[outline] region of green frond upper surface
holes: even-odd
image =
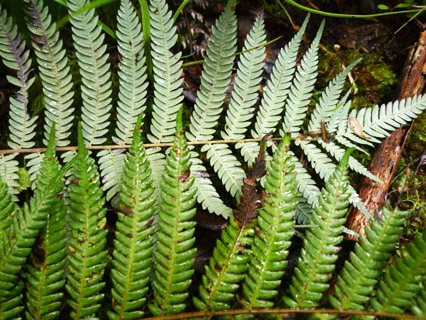
[[[104,143],[106,139],[105,135],[108,131],[111,106],[111,93],[110,66],[107,61],[108,57],[106,53],[107,46],[103,43],[105,37],[100,26],[97,25],[98,17],[93,9],[74,14],[78,10],[90,2],[87,0],[68,0],[67,3],[71,17],[70,21],[72,25],[72,36],[82,80],[81,86],[82,96],[82,126],[85,143],[88,145],[98,145]]]
[[[27,25],[32,35],[32,42],[37,57],[37,61],[43,86],[45,108],[44,143],[46,144],[53,121],[56,123],[56,136],[58,146],[66,146],[71,142],[67,139],[71,133],[70,129],[72,125],[74,108],[72,106],[74,93],[72,89],[72,79],[65,50],[63,48],[63,42],[60,38],[60,34],[56,29],[56,24],[52,22],[52,18],[48,11],[48,7],[44,5],[42,0],[26,0]]]
[[[234,7],[236,4],[236,0],[229,0],[225,9],[212,28],[212,32],[209,40],[203,65],[203,69],[200,88],[198,91],[193,113],[190,119],[190,126],[187,134],[188,140],[193,141],[197,140],[202,141],[211,140],[215,131],[215,127],[222,111],[223,105],[227,90],[231,80],[231,76],[234,59],[234,55],[236,51],[236,42],[237,20],[235,14]]]
[[[370,226],[365,229],[366,235],[360,238],[361,242],[356,244],[355,249],[350,256],[350,262],[346,261],[340,276],[338,277],[334,295],[330,296],[330,301],[333,306],[338,309],[342,309],[363,310],[368,302],[371,294],[387,263],[403,230],[404,223],[408,215],[408,211],[384,208],[381,216],[376,220],[372,220]]]
[[[70,297],[67,303],[72,307],[71,316],[75,319],[89,318],[96,319],[96,312],[100,307],[104,294],[100,292],[105,284],[102,279],[107,262],[106,237],[107,232],[104,228],[106,223],[106,209],[104,205],[105,201],[100,184],[100,179],[95,162],[90,156],[84,145],[81,126],[79,124],[79,143],[77,156],[71,171],[73,176],[72,182],[69,186],[69,210],[70,220],[69,224],[71,231],[68,256],[69,266],[66,288]]]
[[[288,249],[290,245],[290,240],[294,234],[294,227],[295,223],[294,216],[297,203],[295,199],[297,192],[296,174],[291,163],[291,155],[287,153],[290,145],[290,136],[285,136],[275,153],[268,169],[265,184],[265,192],[262,197],[263,207],[259,210],[258,223],[252,248],[253,253],[249,263],[249,269],[244,281],[242,305],[246,308],[271,308],[275,304],[271,300],[278,294],[278,290],[287,262]]]
[[[0,6],[0,56],[4,64],[8,67],[16,71],[16,77],[12,76],[7,76],[9,82],[19,87],[16,97],[10,97],[9,122],[9,128],[10,134],[8,144],[12,149],[31,148],[35,144],[32,140],[35,135],[34,131],[36,124],[37,116],[30,118],[27,107],[29,102],[28,91],[35,78],[30,78],[31,59],[29,58],[30,52],[25,49],[25,43],[13,22],[11,17],[7,17],[7,11]]]
[[[188,148],[182,127],[181,112],[179,112],[177,122],[177,132],[170,152],[167,156],[165,170],[161,187],[161,196],[160,209],[158,217],[158,229],[156,233],[155,252],[154,250],[155,272],[153,284],[155,292],[154,304],[149,304],[149,309],[156,316],[183,312],[186,306],[185,301],[189,295],[188,290],[194,270],[192,269],[195,259],[196,248],[193,247],[195,240],[194,234],[196,222],[190,220],[196,214],[195,201],[196,190],[194,186],[194,179],[191,174],[191,162]]]
[[[348,166],[349,157],[352,149],[348,149],[335,171],[326,183],[316,204],[312,216],[312,221],[316,226],[307,230],[305,235],[303,248],[296,267],[288,293],[283,299],[285,304],[292,308],[309,308],[317,306],[323,295],[329,286],[328,282],[335,267],[334,263],[337,259],[337,255],[340,249],[338,245],[343,239],[343,230],[349,203],[348,199],[350,194],[347,191],[349,185]]]
[[[2,233],[6,231],[9,227],[12,221],[15,209],[15,205],[12,201],[11,195],[9,193],[8,187],[4,180],[3,180],[1,176],[0,177],[0,232]],[[2,241],[2,238],[0,238],[0,241]]]
[[[384,278],[380,281],[378,289],[376,291],[376,296],[372,301],[371,305],[374,310],[398,314],[405,314],[404,310],[412,305],[412,299],[418,294],[420,289],[425,290],[421,285],[425,283],[426,275],[426,232],[420,235],[417,235],[411,243],[401,250],[401,256],[397,258],[395,262],[385,274]]]
[[[115,236],[111,275],[113,285],[112,292],[112,311],[108,311],[108,318],[113,319],[133,319],[142,317],[144,313],[141,309],[146,300],[145,296],[148,290],[148,285],[152,261],[151,257],[153,244],[155,203],[154,189],[149,163],[141,137],[141,115],[135,127],[132,144],[126,156],[123,177],[120,186],[120,196],[121,200]]]
[[[144,51],[144,45],[140,21],[132,4],[129,0],[121,0],[119,10],[117,14],[117,36],[118,50],[121,56],[118,73],[119,81],[119,89],[117,105],[117,126],[113,140],[117,145],[130,144],[132,139],[132,133],[139,114],[144,113],[145,109],[146,97],[148,84],[147,81]]]

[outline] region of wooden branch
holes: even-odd
[[[376,151],[370,166],[370,171],[384,182],[384,184],[377,183],[364,176],[360,185],[359,194],[370,214],[374,217],[375,212],[381,208],[395,172],[409,134],[412,125],[398,129],[383,141]],[[421,32],[419,40],[411,50],[408,56],[402,75],[403,79],[398,89],[397,100],[404,99],[423,92],[425,88],[426,78],[426,29]],[[348,217],[347,227],[360,234],[364,234],[364,230],[368,223],[368,219],[357,209],[351,208]],[[359,240],[352,235],[346,235],[348,239],[355,240]]]

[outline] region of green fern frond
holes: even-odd
[[[189,151],[182,127],[182,110],[180,110],[177,119],[177,132],[170,152],[167,156],[165,170],[161,187],[161,196],[160,209],[158,217],[158,230],[156,234],[156,239],[154,255],[155,274],[153,284],[155,292],[154,304],[149,304],[149,309],[156,316],[183,312],[186,306],[185,301],[189,295],[188,290],[191,283],[191,277],[194,272],[192,268],[194,263],[196,250],[193,246],[195,239],[194,234],[196,222],[190,220],[196,214],[195,201],[196,190],[194,186],[194,179],[191,174],[190,169],[191,165]]]
[[[331,118],[339,102],[339,97],[341,93],[347,76],[354,66],[359,63],[360,59],[359,59],[354,62],[348,66],[333,79],[322,93],[319,102],[314,110],[308,125],[308,131],[316,131],[321,130],[322,121],[328,122]]]
[[[205,273],[202,278],[202,283],[199,287],[199,297],[194,297],[193,302],[196,308],[200,310],[218,311],[229,309],[231,301],[233,300],[242,280],[243,280],[248,269],[248,265],[250,258],[249,249],[253,242],[253,238],[255,231],[256,218],[258,213],[259,203],[261,197],[256,190],[257,185],[256,181],[266,174],[266,161],[265,157],[266,139],[261,144],[261,148],[258,156],[247,178],[245,178],[242,193],[237,208],[234,212],[234,215],[230,217],[230,224],[222,231],[221,238],[217,240],[213,253],[208,265],[205,266]]]
[[[232,209],[224,204],[212,183],[209,177],[209,174],[203,164],[197,152],[191,151],[190,153],[192,165],[192,170],[194,177],[194,185],[197,189],[197,201],[201,204],[203,209],[207,209],[209,212],[217,214],[222,216],[227,220],[232,214]]]
[[[334,263],[337,259],[337,255],[340,249],[338,246],[343,239],[343,230],[349,203],[348,199],[349,195],[347,191],[349,183],[348,170],[348,164],[350,153],[354,149],[348,149],[338,166],[322,190],[318,203],[315,207],[312,217],[312,222],[317,226],[307,230],[304,241],[304,245],[296,267],[288,293],[290,295],[283,298],[285,304],[292,308],[309,308],[317,306],[324,293],[329,287],[328,281],[331,277],[333,271],[335,267]]]
[[[81,12],[75,14],[78,10],[89,3],[89,0],[68,0],[67,3],[71,17],[70,21],[72,25],[72,36],[82,80],[81,88],[82,94],[82,126],[85,143],[88,145],[95,145],[104,143],[106,139],[105,135],[108,131],[110,113],[111,107],[111,93],[110,66],[107,61],[108,57],[106,53],[107,46],[103,42],[105,37],[100,26],[97,25],[98,19],[94,9]]]
[[[7,300],[3,303],[0,303],[0,319],[5,320],[18,320],[22,319],[20,315],[24,309],[23,300],[23,296],[22,292],[24,288],[24,283],[21,281],[11,290]]]
[[[319,42],[324,28],[325,21],[323,21],[319,28],[316,36],[311,46],[302,59],[301,64],[297,69],[285,104],[285,114],[282,129],[284,132],[292,134],[292,136],[297,136],[305,117],[317,76]]]
[[[66,215],[67,211],[64,200],[61,198],[52,203],[47,220],[47,224],[38,239],[32,255],[30,259],[31,263],[26,272],[26,319],[53,319],[59,317],[60,308],[62,304],[63,290],[65,283],[64,275],[66,251]],[[64,196],[59,193],[58,198]]]
[[[297,189],[296,174],[294,170],[294,165],[291,165],[291,157],[288,153],[291,140],[289,136],[285,136],[277,149],[269,166],[264,188],[265,192],[262,198],[263,207],[259,211],[258,223],[252,248],[253,253],[249,263],[249,269],[243,285],[243,298],[241,302],[244,308],[271,308],[274,304],[271,300],[278,294],[278,290],[287,262],[288,249],[290,245],[290,240],[294,234],[294,217],[297,204],[295,200]]]
[[[9,299],[10,291],[17,285],[20,272],[27,259],[31,252],[32,247],[40,230],[45,227],[50,209],[52,205],[56,200],[57,195],[63,187],[63,176],[68,167],[66,166],[61,170],[57,159],[55,155],[55,133],[53,124],[48,146],[36,183],[37,187],[34,192],[34,196],[30,199],[29,206],[25,204],[24,210],[18,210],[9,227],[1,236],[0,247],[0,304]]]
[[[132,137],[132,131],[136,123],[139,113],[144,115],[147,89],[148,85],[147,81],[144,51],[144,44],[140,21],[132,4],[129,0],[121,0],[119,10],[117,16],[117,36],[118,50],[121,56],[118,73],[119,81],[119,89],[117,105],[117,127],[115,131],[116,136],[112,138],[117,145],[130,144]]]
[[[357,111],[353,110],[350,115],[357,118],[365,136],[370,141],[376,143],[381,142],[376,138],[383,138],[391,134],[389,133],[403,125],[408,123],[415,118],[426,108],[426,95],[418,95],[401,101],[390,102],[386,105],[376,106],[372,108],[363,108]]]
[[[182,74],[182,67],[181,52],[173,55],[170,50],[176,43],[177,38],[176,27],[173,20],[172,13],[168,8],[165,0],[154,0],[150,2],[151,43],[153,63],[154,81],[154,102],[152,114],[151,133],[147,138],[152,142],[173,142],[176,124],[175,120],[183,99],[183,90],[182,85],[183,81]]]
[[[413,305],[411,309],[414,314],[420,317],[425,317],[426,315],[426,282],[423,282],[423,283],[414,305]]]
[[[31,58],[29,58],[30,52],[25,49],[25,43],[13,22],[12,18],[7,16],[7,11],[0,6],[0,56],[7,67],[16,71],[16,77],[12,76],[6,76],[9,82],[19,87],[19,90],[16,98],[10,96],[9,125],[10,134],[8,144],[13,149],[31,148],[35,144],[32,140],[36,133],[34,131],[36,124],[37,116],[30,118],[27,108],[29,100],[28,95],[28,91],[35,79],[30,77]]]
[[[66,146],[71,142],[67,139],[71,133],[70,129],[72,125],[74,108],[72,106],[74,93],[72,89],[72,79],[65,50],[63,48],[59,33],[56,29],[56,24],[51,22],[51,16],[48,11],[48,7],[45,7],[42,0],[25,0],[27,4],[26,8],[28,28],[32,35],[32,43],[37,57],[37,61],[43,88],[45,107],[44,143],[46,144],[53,121],[56,123],[56,138],[58,146]]]
[[[6,155],[4,154],[0,154],[0,176],[7,185],[9,189],[9,193],[12,195],[12,199],[16,201],[18,199],[15,195],[19,193],[18,186],[19,188],[19,177],[18,175],[19,165],[18,161],[14,160],[18,153]]]
[[[141,318],[144,313],[141,309],[146,300],[145,296],[148,290],[149,277],[151,272],[152,253],[154,226],[153,227],[156,200],[154,194],[153,181],[151,177],[151,171],[141,136],[141,130],[142,114],[137,121],[131,146],[126,156],[124,171],[120,188],[121,203],[116,226],[112,264],[111,277],[113,286],[112,291],[112,311],[108,311],[108,318],[113,319],[130,319]]]
[[[237,21],[234,10],[236,4],[236,0],[229,0],[225,9],[216,23],[212,28],[212,32],[209,40],[203,65],[203,69],[200,88],[198,91],[193,113],[190,119],[190,126],[187,135],[188,140],[193,141],[202,141],[211,140],[215,132],[214,128],[216,125],[222,110],[226,92],[230,83],[234,57],[236,50],[236,41]]]
[[[104,229],[106,222],[104,203],[104,199],[95,162],[90,156],[84,145],[82,127],[80,123],[78,129],[78,151],[75,163],[72,168],[73,179],[69,187],[69,210],[70,220],[69,224],[71,231],[68,256],[69,266],[66,288],[70,296],[67,302],[72,307],[71,316],[75,319],[89,318],[96,319],[95,315],[101,304],[104,294],[100,292],[105,284],[102,280],[104,269],[107,263],[106,238],[107,231]]]
[[[331,304],[337,309],[344,310],[348,309],[357,310],[364,310],[365,306],[368,302],[371,294],[387,263],[403,230],[404,223],[408,215],[408,211],[401,211],[397,209],[392,209],[384,208],[381,216],[377,219],[371,221],[371,225],[366,230],[366,235],[360,237],[361,244],[357,243],[354,250],[350,255],[350,262],[346,261],[340,276],[338,277],[334,295],[329,297]]]
[[[385,278],[380,281],[379,286],[376,292],[376,298],[373,299],[371,305],[374,310],[398,314],[403,314],[405,308],[409,308],[412,304],[412,300],[421,288],[421,284],[424,283],[426,276],[426,231],[421,235],[417,235],[411,243],[401,250],[401,255],[385,274]]]
[[[15,212],[15,205],[12,201],[12,198],[9,192],[8,186],[0,175],[0,233],[5,232],[9,227],[12,222],[13,216],[15,215],[14,210]],[[0,236],[0,242],[2,239]]]

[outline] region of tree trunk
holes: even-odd
[[[375,153],[369,170],[384,182],[383,184],[373,181],[366,177],[363,177],[360,185],[359,194],[373,218],[376,212],[381,208],[395,172],[410,131],[412,126],[407,126],[394,131],[390,136],[386,138],[378,148]],[[426,79],[426,30],[423,30],[418,41],[410,51],[402,75],[403,79],[398,89],[397,100],[405,99],[414,95],[420,94],[424,91]],[[357,208],[352,208],[349,212],[348,217],[347,227],[361,234],[364,234],[364,230],[369,221]],[[358,240],[358,238],[351,235],[347,235],[347,239]]]

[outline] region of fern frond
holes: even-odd
[[[27,4],[26,8],[28,28],[32,35],[32,42],[37,58],[37,62],[43,87],[45,107],[44,143],[46,144],[53,121],[56,123],[56,138],[58,146],[66,146],[71,142],[67,139],[71,133],[70,130],[72,124],[74,108],[72,106],[74,93],[72,89],[72,79],[65,50],[63,44],[58,31],[56,31],[56,24],[51,22],[51,16],[48,11],[48,7],[43,5],[43,0],[25,0]]]
[[[168,8],[165,0],[152,0],[150,4],[151,39],[154,77],[154,102],[152,114],[151,133],[147,138],[152,142],[172,142],[174,138],[175,128],[176,125],[175,120],[183,99],[183,90],[182,85],[183,81],[182,74],[182,67],[181,52],[173,55],[170,50],[176,43],[177,38],[176,27],[173,20],[172,13]]]
[[[334,78],[328,85],[321,95],[319,102],[315,108],[312,115],[308,125],[308,131],[316,131],[321,130],[322,121],[326,122],[330,120],[332,116],[335,111],[336,107],[338,107],[339,97],[342,91],[346,78],[349,73],[353,68],[360,60],[360,58],[347,67]]]
[[[296,68],[296,63],[298,50],[309,19],[309,13],[300,29],[288,44],[287,44],[281,49],[272,72],[268,85],[264,92],[259,111],[256,117],[255,129],[251,131],[252,138],[260,138],[276,130],[277,123],[282,119],[281,115],[283,111],[285,102],[290,91],[291,82]]]
[[[383,183],[383,181],[368,171],[368,169],[363,166],[359,161],[352,157],[350,157],[349,162],[349,168],[369,178],[374,181],[378,182],[379,183]],[[319,144],[330,154],[337,160],[340,161],[344,154],[345,150],[340,147],[336,144],[331,141],[327,142],[322,141],[324,140],[318,140]]]
[[[148,85],[147,81],[144,52],[143,48],[144,44],[140,21],[133,6],[129,0],[121,0],[119,10],[117,16],[117,36],[118,50],[121,56],[118,73],[119,81],[119,91],[117,105],[117,126],[113,140],[116,144],[120,145],[131,144],[132,132],[139,114],[144,114],[147,89]]]
[[[330,133],[336,133],[338,129],[339,125],[345,118],[346,122],[348,118],[351,101],[347,101],[348,98],[351,92],[350,90],[346,92],[346,93],[340,100],[330,118],[326,123],[327,127],[327,131]]]
[[[102,187],[106,194],[106,201],[110,201],[119,190],[119,186],[123,170],[124,163],[125,157],[125,149],[109,149],[100,151],[97,155],[99,158],[98,162],[101,175],[102,179]]]
[[[414,305],[413,305],[411,309],[414,314],[420,317],[425,317],[426,315],[426,282],[424,281],[421,288]]]
[[[201,150],[201,152],[207,152],[207,157],[212,165],[214,170],[218,175],[226,189],[234,197],[239,194],[245,177],[245,171],[242,169],[241,164],[235,156],[229,146],[225,144],[213,144],[211,145],[204,145]]]
[[[164,168],[166,164],[165,154],[161,150],[161,148],[146,148],[146,152],[150,165],[152,171],[151,175],[153,179],[154,191],[155,198],[157,199],[157,203],[161,198],[161,189],[162,175],[164,172]]]
[[[222,216],[227,220],[232,214],[232,209],[224,204],[222,200],[217,192],[210,179],[206,169],[203,164],[197,152],[191,151],[190,153],[192,165],[192,171],[194,178],[194,185],[197,189],[197,201],[202,204],[203,209],[207,209],[209,212],[217,214]]]
[[[10,155],[0,154],[0,176],[7,185],[9,189],[9,192],[12,196],[12,200],[17,200],[17,197],[13,195],[20,193],[18,189],[19,185],[19,177],[18,175],[19,165],[18,161],[14,160],[18,153],[8,154]]]
[[[189,151],[182,127],[182,110],[180,110],[177,119],[177,132],[170,152],[167,156],[165,170],[161,187],[161,195],[160,210],[159,214],[154,256],[155,274],[153,284],[155,292],[154,304],[149,304],[149,309],[156,316],[183,312],[186,306],[185,301],[189,295],[188,290],[191,283],[191,277],[194,271],[192,267],[194,263],[196,250],[193,246],[195,239],[194,234],[196,222],[189,220],[196,214],[195,201],[196,190],[194,186],[194,179],[190,171],[191,165]]]
[[[0,56],[7,67],[16,71],[16,77],[12,76],[7,76],[9,82],[19,87],[19,90],[16,98],[10,97],[9,124],[9,128],[10,134],[8,143],[9,147],[16,149],[29,148],[33,147],[35,143],[31,141],[35,135],[34,130],[36,126],[35,121],[37,120],[37,116],[30,118],[28,111],[28,91],[35,79],[30,77],[31,58],[29,58],[30,52],[25,49],[25,43],[13,22],[12,18],[7,16],[7,11],[0,6]]]
[[[102,280],[104,269],[107,263],[106,238],[107,232],[104,228],[106,221],[104,204],[105,202],[100,184],[100,180],[95,161],[91,158],[84,144],[82,129],[82,124],[78,126],[78,151],[75,163],[72,168],[73,180],[69,187],[69,210],[70,220],[69,225],[71,230],[68,259],[69,263],[69,273],[67,277],[66,289],[70,296],[67,302],[72,307],[71,315],[73,319],[80,319],[88,317],[96,319],[95,315],[101,304],[104,294],[100,292],[105,284]]]
[[[363,108],[357,111],[353,110],[350,115],[357,118],[364,134],[370,142],[378,143],[381,141],[376,138],[383,138],[390,135],[390,132],[400,127],[400,126],[408,123],[419,115],[426,107],[426,95],[419,95],[403,100],[390,102],[386,105],[376,106],[372,108]]]
[[[127,153],[120,190],[121,203],[116,226],[112,264],[111,277],[113,286],[112,291],[112,311],[108,311],[108,318],[113,319],[128,319],[141,318],[145,312],[140,310],[146,300],[145,296],[148,290],[148,284],[151,271],[151,257],[153,245],[155,202],[153,183],[151,176],[151,171],[141,136],[141,130],[142,114],[137,121],[133,137],[132,145]]]
[[[9,192],[8,186],[0,175],[0,233],[5,232],[9,227],[12,222],[13,216],[15,215],[14,210],[15,212],[15,205]],[[2,239],[0,236],[0,242]]]
[[[42,161],[43,161],[44,155],[43,153],[37,152],[35,153],[31,153],[27,155],[24,157],[26,161],[26,166],[28,173],[30,176],[30,180],[32,184],[32,188],[36,187],[35,186],[34,182],[38,176]]]
[[[350,262],[346,261],[340,276],[338,277],[334,295],[329,297],[331,304],[337,309],[344,310],[348,309],[357,310],[364,310],[367,303],[374,288],[395,248],[395,244],[401,235],[408,212],[390,208],[383,208],[382,217],[371,221],[371,225],[366,230],[366,236],[362,235],[360,241],[362,242],[356,244],[355,249],[350,256]]]
[[[110,113],[111,107],[111,96],[110,66],[107,61],[108,57],[106,50],[107,46],[103,42],[105,37],[100,26],[97,25],[98,19],[94,9],[88,10],[74,14],[81,8],[90,2],[87,0],[68,0],[67,3],[71,17],[70,21],[72,25],[72,36],[82,80],[81,88],[82,94],[82,126],[85,143],[88,145],[95,145],[104,143],[106,139],[105,135],[108,131]]]
[[[312,222],[317,226],[306,231],[303,248],[296,267],[288,293],[290,295],[283,298],[285,304],[292,308],[308,308],[317,306],[323,294],[330,287],[327,283],[330,278],[335,267],[334,263],[337,259],[337,255],[340,249],[338,246],[343,239],[343,234],[344,224],[346,220],[345,216],[349,205],[347,188],[349,183],[348,168],[348,164],[350,153],[353,149],[348,149],[341,161],[321,192],[318,203],[315,207],[312,217]]]
[[[324,28],[325,21],[323,21],[319,28],[316,36],[311,46],[304,56],[299,67],[298,67],[289,92],[285,105],[285,114],[282,129],[285,133],[289,133],[293,136],[297,136],[305,117],[317,76],[319,42]]]
[[[264,62],[266,55],[264,46],[262,46],[266,39],[264,24],[262,14],[259,14],[253,26],[248,34],[244,43],[243,52],[238,63],[237,74],[231,98],[226,115],[225,122],[225,127],[221,135],[223,139],[243,139],[254,113],[254,106],[258,97],[259,87],[262,78],[262,74],[265,63]]]
[[[236,50],[236,41],[237,21],[234,10],[236,4],[236,0],[229,0],[225,9],[216,23],[212,28],[212,32],[209,40],[203,65],[203,69],[200,88],[198,92],[193,112],[191,116],[189,130],[186,134],[189,141],[204,141],[211,140],[215,131],[215,127],[220,116],[228,87],[230,83],[234,57]]]
[[[216,246],[210,259],[209,264],[205,266],[205,273],[202,278],[202,283],[199,287],[199,297],[194,297],[193,302],[196,308],[200,310],[207,310],[216,311],[230,309],[230,303],[235,297],[236,292],[248,269],[248,264],[250,257],[248,250],[252,246],[258,209],[260,205],[259,201],[262,196],[256,192],[257,185],[256,180],[261,178],[266,172],[266,161],[265,157],[266,141],[263,141],[257,160],[247,178],[244,179],[244,183],[240,200],[227,228],[222,231],[221,238],[217,240]]]
[[[294,234],[294,217],[297,204],[295,200],[297,193],[296,173],[294,171],[294,165],[291,165],[291,157],[288,153],[290,142],[290,136],[285,136],[277,149],[269,166],[264,187],[265,191],[262,198],[263,207],[259,211],[258,224],[252,248],[253,253],[249,263],[249,269],[243,285],[243,298],[241,302],[244,308],[271,308],[274,304],[271,300],[278,294],[278,290],[287,262],[288,249],[290,245],[290,240]]]
[[[11,291],[7,301],[3,303],[0,303],[0,319],[7,320],[18,320],[22,319],[20,315],[24,309],[24,306],[22,302],[23,298],[22,292],[24,288],[24,284],[21,280]]]
[[[325,153],[317,146],[312,142],[304,140],[297,139],[295,142],[296,145],[300,146],[313,168],[319,175],[322,179],[327,180],[335,170],[336,166],[326,153]]]
[[[67,210],[63,199],[60,200],[56,199],[49,209],[49,213],[46,226],[39,237],[30,259],[31,263],[26,273],[26,319],[53,319],[59,317],[60,308],[62,304],[63,290],[65,283],[64,275],[66,251],[66,216]],[[64,195],[58,195],[59,198]]]
[[[63,176],[68,167],[60,168],[58,161],[55,155],[55,135],[54,126],[52,126],[48,147],[36,183],[37,187],[34,192],[34,196],[30,199],[29,206],[25,204],[24,210],[18,210],[9,227],[1,236],[3,238],[0,242],[0,303],[9,300],[10,291],[17,285],[19,274],[22,268],[31,252],[32,247],[40,230],[46,225],[47,217],[50,209],[52,205],[56,200],[57,195],[63,187]]]
[[[395,264],[390,267],[389,271],[385,273],[385,277],[380,281],[379,286],[376,292],[376,298],[373,299],[371,305],[376,311],[381,311],[398,314],[403,314],[405,308],[409,308],[412,304],[411,299],[415,297],[421,287],[422,282],[424,283],[426,276],[426,231],[421,235],[417,235],[412,242],[402,249],[401,256],[395,260]]]

